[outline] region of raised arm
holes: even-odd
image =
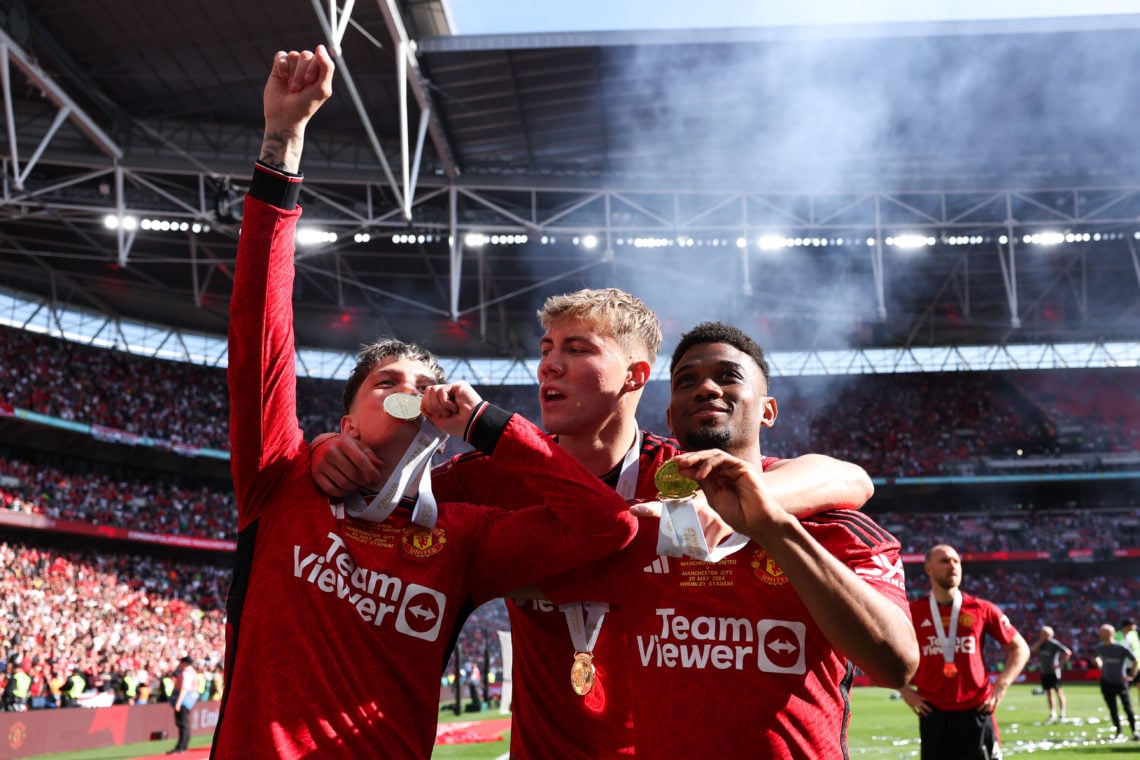
[[[265,127],[259,161],[273,168],[294,174],[299,173],[305,130],[310,119],[331,94],[335,67],[324,45],[320,45],[313,51],[278,51],[275,55],[271,71],[263,92]]]
[[[305,125],[331,92],[332,62],[322,47],[315,53],[278,53],[272,63],[262,99],[267,123],[261,158],[270,160],[272,167],[259,165],[255,170],[239,240],[230,308],[228,381],[230,396],[231,467],[239,509],[239,529],[244,529],[270,502],[263,482],[256,476],[297,453],[301,440],[296,424],[296,392],[292,309],[293,261],[293,231],[299,212],[294,199],[287,201],[277,186],[299,188],[299,178],[281,173],[298,169]]]
[[[717,449],[678,455],[681,474],[697,479],[712,505],[732,528],[758,542],[784,571],[815,620],[834,647],[860,667],[877,683],[898,688],[906,684],[917,668],[919,652],[913,626],[900,605],[905,604],[903,597],[896,603],[868,584],[820,543],[775,500],[754,466]]]

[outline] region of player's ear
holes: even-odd
[[[761,425],[767,427],[772,427],[774,424],[778,415],[778,406],[775,397],[765,397],[762,407],[761,420]]]
[[[629,391],[634,391],[643,387],[648,382],[651,372],[651,364],[647,361],[635,361],[627,369],[626,389]]]
[[[347,414],[342,417],[340,423],[340,432],[358,440],[359,438],[359,431],[355,421],[351,414]]]

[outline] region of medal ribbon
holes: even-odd
[[[687,556],[707,562],[717,562],[743,548],[751,540],[746,536],[735,532],[718,546],[710,550],[697,514],[695,502],[691,496],[676,499],[661,498],[662,507],[658,534],[657,553],[676,558]]]
[[[643,436],[639,427],[635,443],[629,450],[623,459],[619,476],[615,489],[618,494],[628,502],[633,501],[636,496],[636,491],[639,474],[639,463],[641,447],[643,442]]]
[[[382,522],[389,517],[405,496],[417,495],[412,517],[412,522],[422,527],[434,528],[438,515],[438,507],[431,489],[430,474],[431,457],[449,437],[425,419],[421,421],[419,433],[409,446],[384,485],[369,504],[358,491],[346,494],[344,500],[347,513],[355,518],[375,522]]]
[[[563,604],[558,607],[565,615],[572,642],[576,652],[591,653],[598,637],[605,614],[609,608],[607,603],[586,601]],[[621,468],[615,490],[625,501],[631,501],[635,498],[639,471],[640,452],[643,440],[643,436],[639,427],[634,445],[627,452],[622,461]]]
[[[560,605],[559,609],[565,615],[573,646],[576,652],[592,653],[601,629],[604,618],[609,609],[609,604],[602,602],[576,602]]]
[[[953,664],[955,655],[955,648],[959,618],[962,602],[962,595],[959,593],[954,595],[951,607],[951,612],[948,634],[943,628],[938,606],[932,593],[929,598],[932,618],[938,642],[942,650],[943,657],[945,664]]]

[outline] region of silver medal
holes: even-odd
[[[404,393],[395,393],[384,398],[383,405],[385,411],[393,417],[404,420],[413,420],[421,416],[421,396]]]

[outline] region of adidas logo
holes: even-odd
[[[654,574],[668,574],[669,570],[668,557],[664,556],[659,556],[655,561],[643,568],[643,572]]]
[[[931,620],[928,618],[923,621],[923,623],[919,626],[922,627],[930,627],[933,625]]]

